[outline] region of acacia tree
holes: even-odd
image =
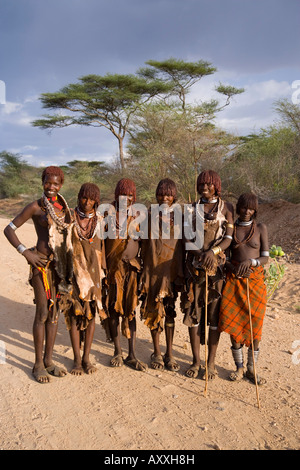
[[[42,119],[38,119],[33,122],[33,126],[45,129],[61,128],[73,125],[101,127],[109,130],[118,141],[120,166],[123,173],[125,167],[124,150],[124,140],[128,130],[132,114],[145,102],[162,93],[167,93],[170,89],[170,84],[166,83],[159,79],[151,79],[144,77],[132,75],[108,74],[104,76],[89,75],[79,78],[79,83],[69,84],[56,93],[43,93],[40,98],[44,108],[57,111],[55,115],[44,115]]]
[[[186,96],[190,88],[203,77],[214,73],[217,69],[208,62],[201,60],[197,62],[187,62],[173,58],[162,61],[149,60],[145,63],[151,67],[147,67],[139,69],[139,74],[143,77],[154,79],[161,77],[172,84],[172,95],[176,94],[179,98],[181,102],[183,111],[185,109],[186,103]]]
[[[229,105],[232,97],[243,92],[245,90],[220,84],[216,87],[217,91],[226,98],[223,104],[216,100],[204,101],[200,104],[187,104],[186,97],[192,87],[205,76],[212,74],[217,70],[209,63],[204,61],[188,62],[172,58],[161,62],[152,60],[145,63],[151,67],[141,68],[138,72],[141,76],[150,79],[160,79],[170,84],[170,93],[163,103],[148,104],[139,110],[138,119],[135,119],[129,147],[130,159],[130,164],[141,177],[140,181],[144,180],[150,174],[156,176],[165,177],[171,174],[177,178],[181,193],[185,197],[197,197],[196,184],[197,176],[204,163],[213,168],[220,168],[224,161],[224,157],[230,152],[236,143],[233,137],[215,128],[213,121],[217,113]],[[149,186],[144,184],[141,189],[147,198]],[[143,175],[143,168],[147,168]]]
[[[154,97],[160,97],[177,96],[181,102],[182,110],[186,113],[186,96],[192,86],[204,76],[214,73],[217,69],[206,61],[188,62],[171,58],[163,62],[151,61],[145,63],[151,66],[139,70],[136,75],[130,75],[108,74],[104,76],[94,75],[88,75],[80,78],[78,83],[68,85],[57,92],[41,94],[40,99],[44,108],[56,111],[54,115],[45,115],[40,119],[34,120],[33,125],[45,129],[60,128],[73,125],[101,127],[109,130],[118,141],[119,153],[119,159],[122,175],[125,169],[124,144],[125,137],[130,131],[130,122],[133,115],[146,103]],[[216,100],[198,106],[198,115],[200,120],[213,118],[214,114],[222,109]],[[243,91],[235,88],[219,85],[216,90],[226,96],[227,100],[223,107],[228,105],[232,96]]]
[[[129,158],[127,170],[136,177],[140,197],[145,201],[150,202],[154,197],[157,180],[167,177],[176,180],[178,192],[181,199],[190,201],[197,198],[197,187],[196,183],[199,172],[205,168],[210,168],[222,173],[223,169],[227,164],[226,155],[230,154],[237,143],[235,137],[220,130],[211,124],[198,125],[197,117],[190,108],[184,113],[175,105],[170,106],[160,103],[150,104],[144,107],[134,118],[134,128],[132,132],[128,148]]]
[[[215,73],[218,69],[209,62],[201,60],[194,62],[186,62],[179,59],[171,58],[163,61],[150,60],[145,63],[151,67],[140,68],[138,72],[140,76],[150,79],[160,79],[170,84],[172,95],[177,95],[181,103],[183,111],[186,109],[186,97],[192,87],[204,77]],[[235,95],[242,93],[245,89],[239,89],[232,86],[227,86],[220,83],[215,89],[219,93],[226,96],[226,102],[221,106],[217,100],[213,100],[208,103],[202,103],[205,108],[205,112],[206,114],[209,108],[211,115],[222,110],[225,106],[229,105],[231,98]]]

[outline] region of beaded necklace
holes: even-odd
[[[64,206],[60,206],[62,209],[65,208],[65,214],[64,214],[60,217],[57,215],[53,206],[48,199],[45,194],[43,194],[42,199],[42,204],[45,209],[46,214],[50,216],[52,220],[56,223],[58,227],[62,229],[66,229],[68,228],[70,224],[65,222],[64,223],[66,212],[70,213],[70,211],[68,205],[66,201],[61,194],[58,193],[57,195],[61,200]]]
[[[94,217],[95,213],[94,210],[92,213],[86,214],[83,212],[77,207],[76,206],[76,210],[79,215],[81,218],[85,218],[90,219]]]
[[[89,241],[89,243],[92,243],[97,231],[97,226],[98,218],[96,212],[93,213],[91,217],[87,216],[83,213],[76,207],[75,212],[75,220],[74,220],[78,235],[82,239]],[[89,219],[88,224],[84,227],[80,225],[80,218],[87,218]],[[83,235],[82,230],[87,231],[88,228],[88,231],[86,236]]]

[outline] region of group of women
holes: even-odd
[[[221,181],[219,175],[211,170],[201,172],[197,181],[199,200],[191,205],[192,234],[200,219],[203,227],[203,242],[201,246],[193,245],[191,249],[185,249],[192,240],[184,234],[183,238],[176,236],[175,211],[177,191],[175,182],[167,178],[159,182],[156,191],[156,201],[163,209],[154,214],[148,211],[147,234],[130,236],[130,227],[139,214],[136,208],[136,185],[131,179],[123,178],[116,185],[113,206],[115,211],[114,236],[103,236],[102,230],[109,230],[104,218],[97,210],[100,203],[100,189],[94,183],[85,183],[80,187],[77,206],[71,210],[60,192],[65,175],[59,167],[49,166],[42,173],[43,194],[41,198],[27,205],[3,230],[8,240],[27,261],[30,266],[30,282],[34,290],[36,312],[33,327],[33,335],[35,350],[34,376],[39,383],[49,383],[51,375],[64,376],[67,370],[54,364],[52,359],[59,312],[64,313],[74,354],[73,375],[90,374],[97,370],[89,359],[95,328],[95,319],[98,314],[108,339],[114,343],[114,352],[110,363],[113,368],[124,364],[136,370],[145,371],[148,366],[136,357],[136,311],[139,304],[142,319],[149,328],[153,344],[150,365],[153,369],[179,371],[179,365],[173,353],[175,322],[179,309],[183,315],[183,322],[188,328],[192,352],[192,362],[185,374],[193,379],[201,375],[213,379],[216,374],[215,359],[221,331],[230,333],[236,371],[229,375],[232,381],[240,380],[246,375],[251,381],[261,384],[265,381],[255,374],[255,363],[258,358],[266,300],[263,265],[269,260],[267,226],[256,222],[258,206],[257,196],[250,193],[242,194],[237,203],[235,221],[233,205],[221,198]],[[15,231],[29,219],[33,220],[38,240],[34,248],[24,247]],[[206,371],[201,370],[200,343],[209,345]],[[128,355],[124,359],[121,345],[121,334],[128,338]],[[159,337],[164,329],[166,338],[166,352],[162,354]],[[169,223],[169,237],[161,235],[164,222]],[[245,372],[243,345],[248,346],[248,358]],[[151,229],[154,222],[160,228],[155,238]],[[251,329],[249,321],[250,302],[252,316]]]

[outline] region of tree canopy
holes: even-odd
[[[186,97],[192,87],[204,77],[216,73],[218,69],[209,62],[201,60],[194,62],[186,62],[180,59],[171,58],[163,61],[149,60],[145,63],[151,67],[140,68],[138,72],[142,77],[154,79],[160,79],[166,81],[171,85],[172,95],[177,95],[182,105],[182,109],[185,110],[186,106]],[[245,89],[240,89],[230,86],[220,84],[215,88],[219,93],[225,95],[227,98],[225,105],[229,104],[230,100],[234,95],[242,93]],[[216,112],[217,108],[218,102],[209,102],[211,107],[213,103]]]
[[[172,58],[161,62],[150,60],[146,63],[148,67],[140,68],[136,74],[107,74],[103,76],[92,74],[81,77],[77,83],[72,83],[53,93],[43,93],[40,98],[43,108],[58,112],[54,114],[47,114],[33,122],[33,126],[48,129],[61,128],[72,125],[100,127],[108,129],[118,141],[119,155],[119,163],[123,174],[125,169],[124,140],[126,136],[130,131],[130,123],[133,115],[143,107],[150,100],[174,96],[179,98],[184,112],[186,107],[186,95],[192,86],[203,77],[213,73],[217,70],[210,63],[201,60],[197,62],[187,62]],[[199,116],[208,115],[211,119],[214,114],[222,109],[216,100],[197,107]],[[226,95],[227,100],[224,106],[228,105],[232,96],[244,90],[220,85],[217,89],[221,94]]]
[[[44,115],[43,119],[36,119],[32,125],[44,129],[60,128],[73,125],[102,127],[107,129],[118,139],[120,164],[123,171],[125,167],[124,154],[124,139],[127,133],[131,116],[141,104],[158,95],[169,91],[170,85],[158,79],[151,80],[133,75],[108,74],[104,76],[90,75],[80,77],[78,83],[70,84],[55,93],[43,93],[40,98],[44,108],[52,110],[60,110],[56,115]],[[69,113],[62,115],[61,111]]]

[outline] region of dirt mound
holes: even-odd
[[[271,203],[259,204],[259,210],[258,221],[264,222],[268,228],[270,246],[273,244],[281,246],[288,257],[289,261],[295,261],[299,262],[300,258],[300,204],[295,204],[282,200],[278,200]]]

